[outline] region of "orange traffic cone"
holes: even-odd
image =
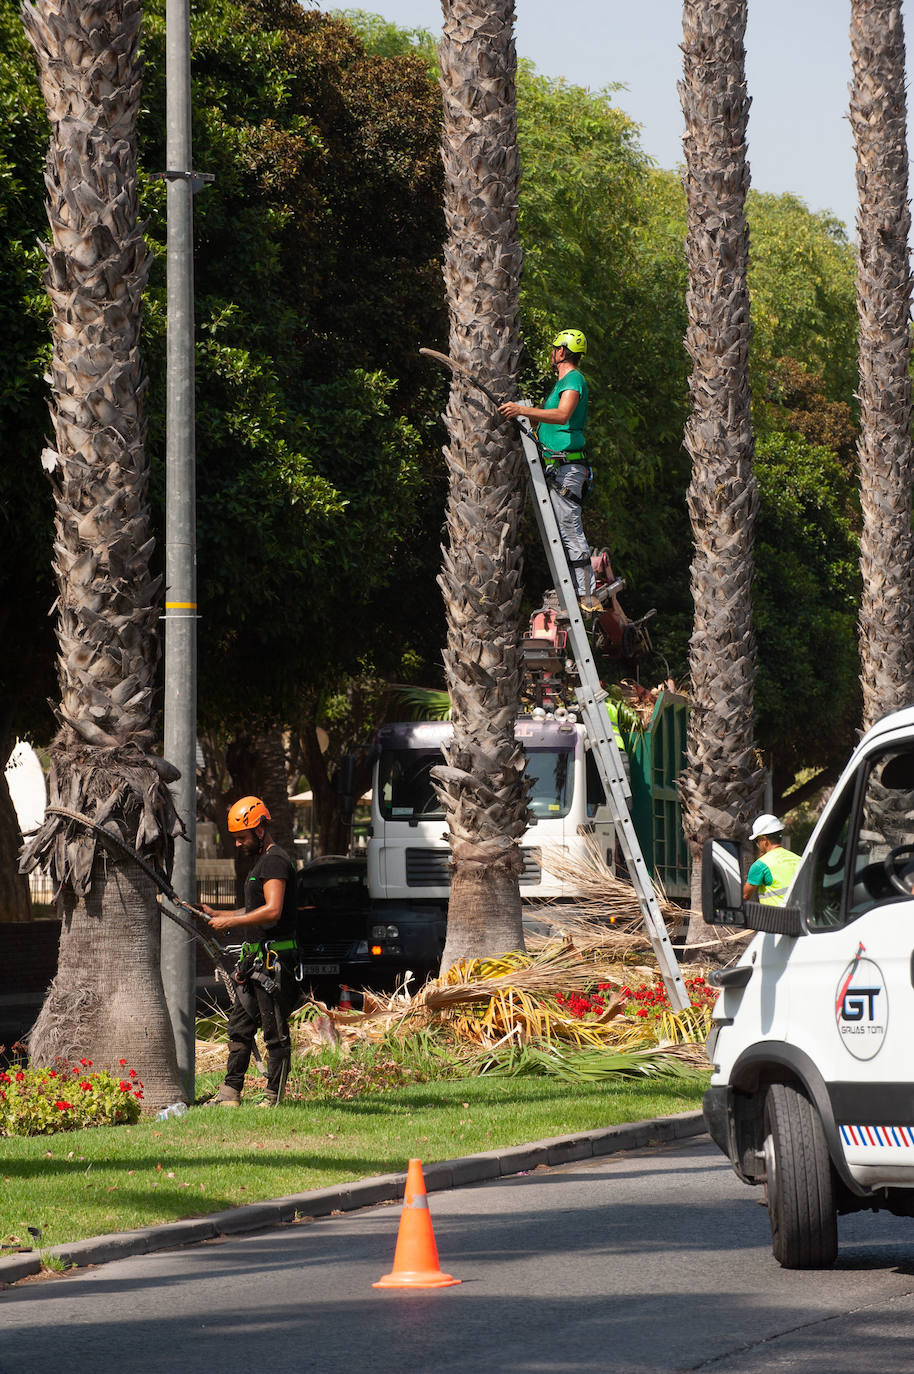
[[[417,1158],[409,1161],[404,1201],[392,1271],[371,1286],[378,1288],[397,1287],[424,1288],[456,1285],[462,1281],[441,1271],[431,1221],[421,1163]]]
[[[338,1010],[342,1012],[349,1012],[353,1011],[353,1005],[351,999],[350,990],[347,984],[340,984],[340,994],[338,1004]]]

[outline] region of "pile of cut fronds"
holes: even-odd
[[[641,728],[646,729],[652,721],[657,702],[663,693],[672,693],[687,697],[687,690],[681,686],[677,687],[674,678],[670,677],[653,687],[647,687],[633,680],[625,679],[619,684],[619,691],[622,698],[631,710],[637,713]]]
[[[290,1018],[296,1058],[330,1057],[331,1062],[384,1045],[386,1054],[399,1042],[421,1043],[473,1073],[493,1053],[515,1054],[530,1046],[543,1053],[600,1052],[669,1054],[674,1046],[702,1044],[709,1028],[710,1002],[676,1014],[663,1005],[663,991],[654,968],[611,960],[599,946],[583,950],[566,941],[529,953],[515,952],[496,959],[464,960],[411,996],[404,984],[391,994],[364,992],[364,1010],[342,1012],[312,998]],[[210,1043],[214,1058],[224,1054],[223,1032],[215,1015],[198,1027],[198,1035]],[[202,1043],[198,1050],[198,1066],[202,1067]]]

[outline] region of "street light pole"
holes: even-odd
[[[185,825],[187,840],[177,839],[172,884],[182,900],[195,901],[196,795],[196,625],[197,621],[195,511],[193,230],[192,196],[195,188],[192,167],[189,0],[166,0],[167,351],[166,362],[165,755],[182,773],[172,788],[175,806]],[[166,999],[174,1031],[179,1068],[191,1102],[194,1095],[195,1000],[195,941],[179,926],[163,916],[161,934],[161,966]]]

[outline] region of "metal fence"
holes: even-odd
[[[237,906],[235,883],[234,877],[201,876],[196,879],[196,901],[218,908],[231,910]],[[33,905],[52,905],[54,901],[54,883],[47,873],[35,870],[29,874],[30,897]]]

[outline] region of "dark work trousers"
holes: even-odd
[[[291,1056],[291,1042],[288,1019],[298,997],[298,985],[289,967],[279,961],[269,975],[276,979],[278,986],[274,993],[268,993],[260,983],[249,977],[242,985],[236,985],[237,999],[229,1013],[228,1028],[229,1048],[225,1084],[241,1092],[252,1053],[256,1031],[261,1028],[268,1056],[267,1075],[267,1090],[279,1096],[288,1073]]]
[[[562,464],[556,463],[549,474],[549,489],[561,539],[571,570],[578,596],[591,595],[594,590],[594,578],[590,560],[590,547],[584,532],[581,499],[582,491],[589,474],[589,468],[585,463]],[[563,488],[578,500],[569,500],[558,488]]]

